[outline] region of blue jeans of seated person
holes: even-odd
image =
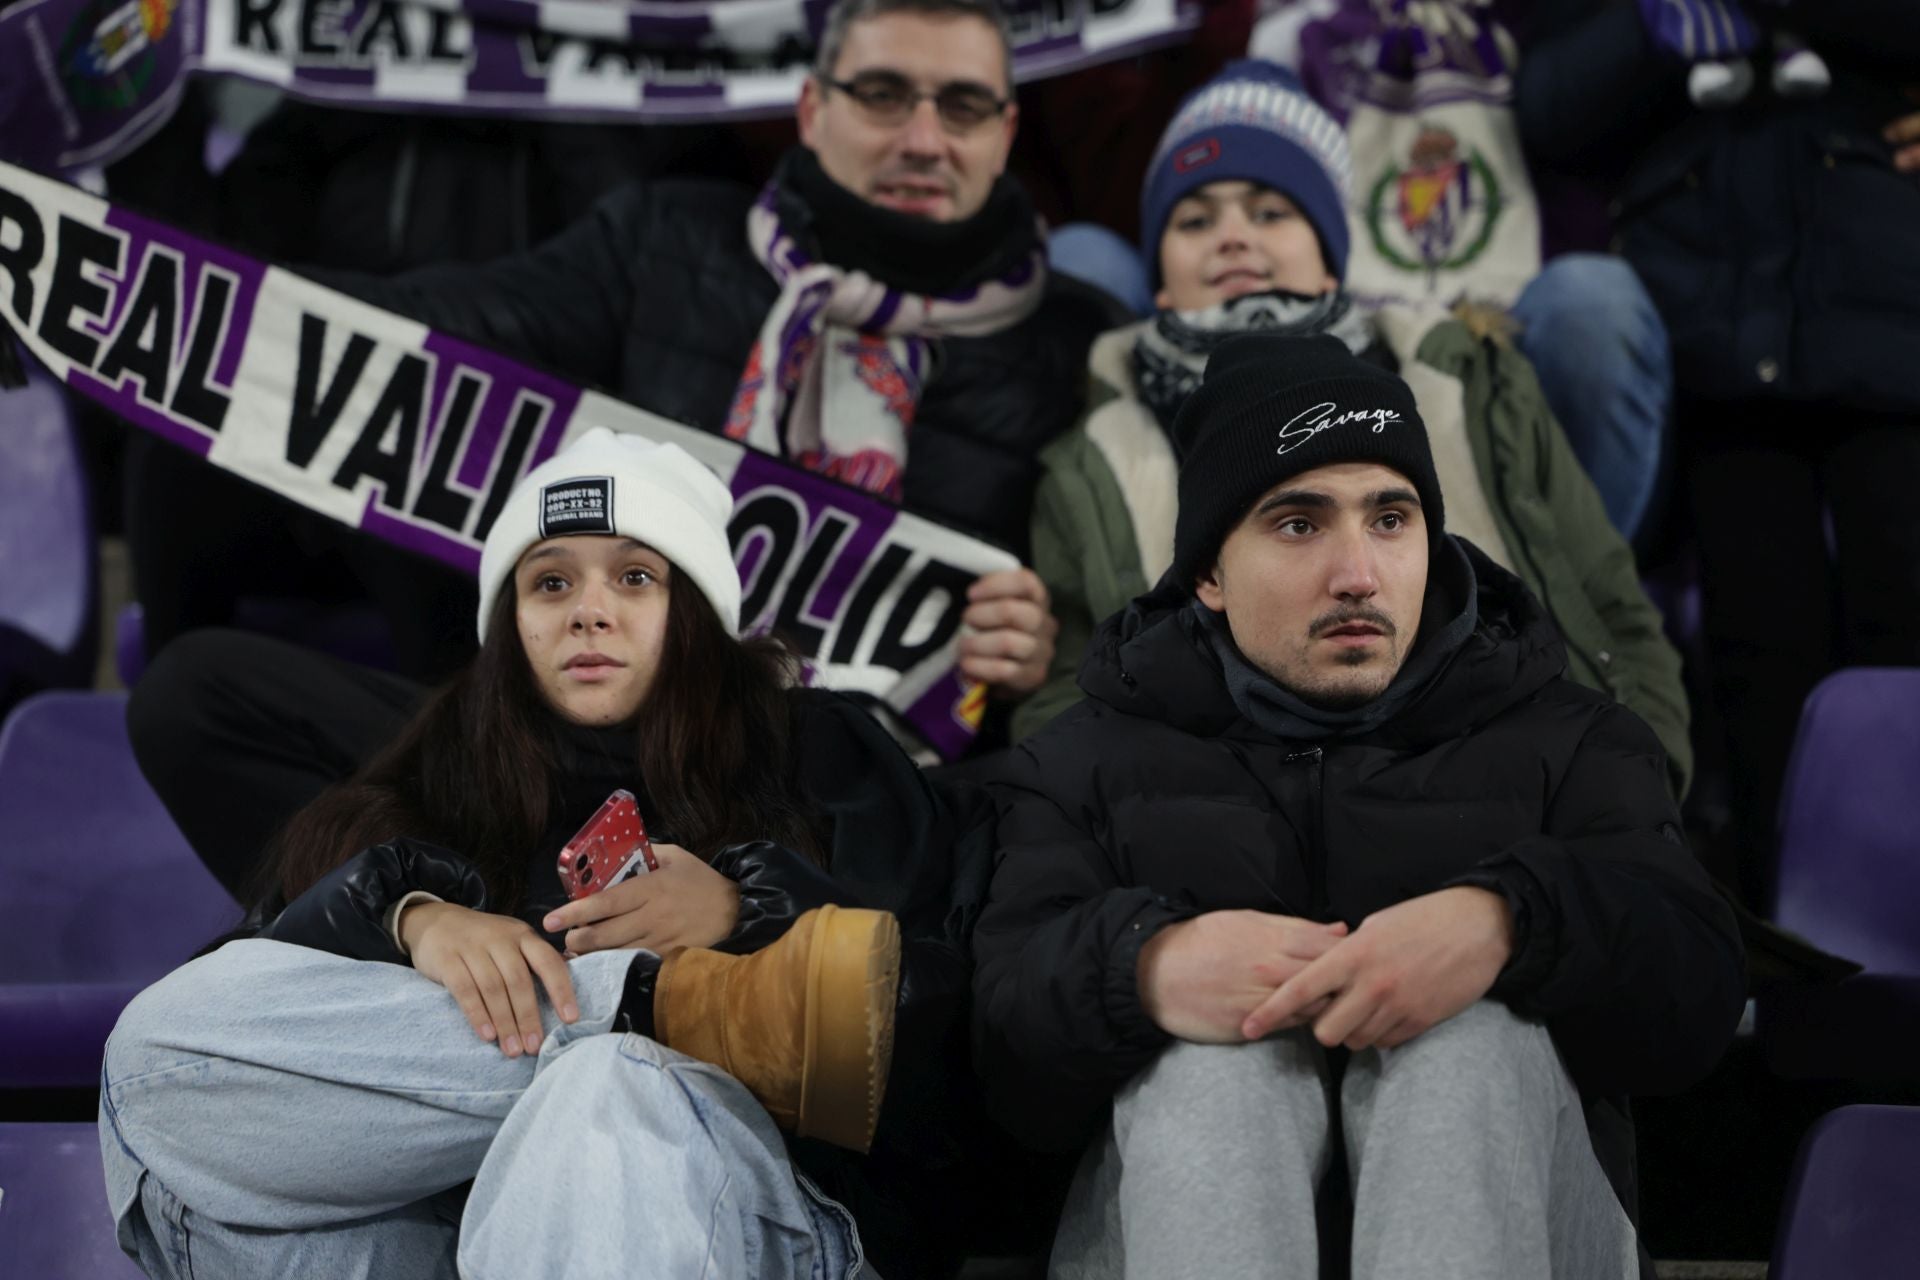
[[[1598,489],[1612,524],[1630,542],[1639,534],[1658,496],[1666,460],[1666,441],[1673,391],[1670,349],[1666,329],[1642,283],[1623,259],[1597,254],[1566,254],[1547,263],[1510,308],[1523,327],[1516,345],[1533,366],[1547,400],[1579,460]],[[1143,318],[1155,309],[1149,276],[1136,247],[1108,229],[1091,223],[1070,223],[1053,231],[1048,242],[1051,269],[1106,290]]]
[[[1155,308],[1151,281],[1137,246],[1105,227],[1092,222],[1066,223],[1048,234],[1049,269],[1104,290],[1138,316],[1150,315]]]
[[[1662,483],[1674,386],[1667,330],[1642,283],[1624,259],[1577,252],[1547,262],[1510,309],[1522,328],[1516,344],[1534,368],[1546,398],[1575,453],[1598,490],[1611,522],[1624,538],[1634,541],[1650,514]]]
[[[140,995],[125,1011],[106,1047],[99,1120],[107,1186],[122,1246],[154,1280],[313,1275],[331,1280],[650,1276],[869,1279],[853,1219],[794,1170],[772,1120],[732,1076],[638,1036],[610,1031],[631,952],[596,953],[569,962],[582,1018],[563,1025],[541,999],[545,1038],[536,1057],[507,1058],[477,1037],[448,992],[408,967],[349,960],[278,942],[249,939],[192,962]]]

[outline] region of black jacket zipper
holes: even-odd
[[[1306,762],[1310,765],[1307,863],[1306,867],[1309,885],[1309,918],[1324,922],[1329,919],[1330,901],[1327,879],[1323,819],[1322,782],[1323,751],[1319,746],[1288,754],[1283,761],[1289,764]]]

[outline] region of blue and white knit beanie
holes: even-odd
[[[1157,284],[1160,241],[1172,210],[1179,200],[1211,182],[1237,180],[1256,182],[1286,194],[1313,226],[1330,273],[1344,280],[1349,247],[1346,200],[1351,181],[1351,157],[1343,126],[1309,97],[1295,74],[1275,64],[1249,58],[1231,63],[1186,100],[1166,130],[1150,164],[1141,202],[1142,253]]]

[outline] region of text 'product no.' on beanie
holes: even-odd
[[[1222,542],[1260,496],[1287,479],[1319,467],[1350,462],[1376,462],[1406,475],[1419,499],[1431,544],[1444,534],[1444,511],[1427,435],[1410,388],[1400,378],[1353,355],[1339,339],[1326,335],[1303,337],[1250,334],[1229,339],[1211,355],[1200,387],[1190,396],[1174,421],[1173,436],[1180,461],[1174,561],[1171,570],[1188,589],[1212,565]]]
[[[1309,97],[1292,71],[1262,60],[1233,61],[1185,101],[1164,133],[1148,169],[1141,202],[1142,253],[1157,283],[1160,241],[1173,208],[1179,200],[1212,182],[1245,180],[1272,188],[1287,196],[1314,228],[1329,272],[1344,281],[1350,241],[1346,207],[1352,179],[1351,155],[1343,126]]]
[[[714,473],[678,446],[595,426],[530,471],[513,490],[484,541],[480,567],[478,628],[482,642],[495,598],[526,551],[540,541],[562,536],[603,535],[633,538],[658,551],[672,563],[675,578],[684,578],[702,592],[730,634],[739,630],[742,589],[726,531],[734,503],[729,489]]]

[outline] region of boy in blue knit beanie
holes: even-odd
[[[1142,252],[1160,291],[1156,305],[1186,310],[1254,291],[1254,283],[1315,296],[1336,289],[1345,272],[1348,247],[1346,196],[1352,173],[1348,146],[1342,126],[1308,96],[1295,75],[1277,65],[1250,59],[1234,62],[1186,100],[1166,130],[1149,167],[1141,202]],[[1211,264],[1212,274],[1190,280],[1183,274],[1169,285],[1162,272],[1163,254],[1194,255],[1198,232],[1237,206],[1246,220],[1252,262]]]

